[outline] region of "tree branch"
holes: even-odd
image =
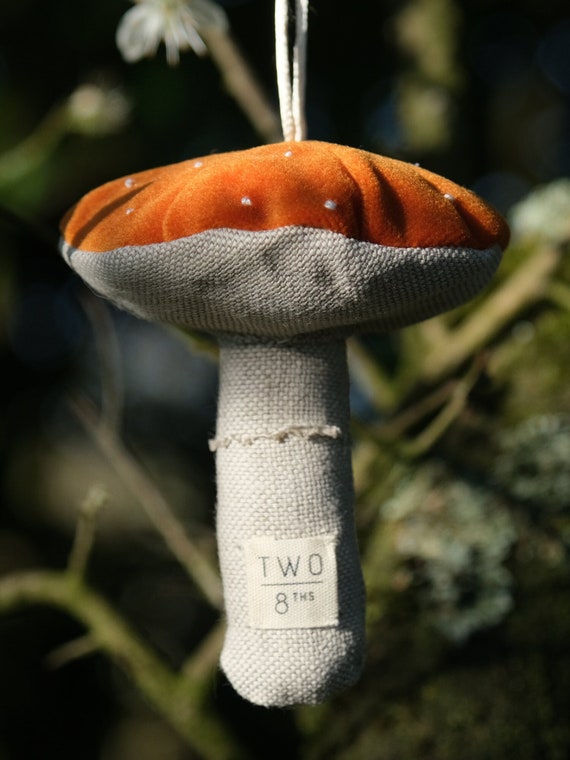
[[[438,343],[428,354],[418,372],[419,379],[431,382],[437,381],[456,368],[470,356],[482,348],[496,335],[524,308],[542,298],[546,293],[550,279],[561,259],[561,249],[553,246],[542,246],[519,267],[482,305],[458,327],[449,331],[444,342]]]
[[[165,664],[158,655],[147,646],[125,620],[121,618],[103,598],[91,589],[73,573],[39,571],[15,574],[0,579],[0,615],[33,605],[49,605],[66,612],[86,627],[92,645],[105,654],[123,670],[154,707],[202,757],[213,760],[235,760],[241,756],[235,740],[228,733],[221,720],[206,707],[205,698],[211,683],[212,669],[186,667],[179,674]]]
[[[218,572],[201,550],[189,537],[171,511],[165,499],[152,481],[140,468],[121,443],[116,435],[105,422],[98,421],[89,403],[85,400],[74,399],[71,403],[76,415],[124,484],[141,505],[149,518],[175,556],[207,600],[217,609],[221,609],[223,605],[223,596],[221,583]]]
[[[231,34],[227,31],[211,26],[200,31],[212,59],[220,70],[226,88],[239,105],[251,123],[263,140],[269,143],[278,142],[283,139],[279,117],[276,111],[269,103],[256,77],[240,51]]]

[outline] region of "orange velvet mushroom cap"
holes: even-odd
[[[423,319],[467,301],[489,281],[509,240],[509,229],[500,215],[472,192],[422,168],[352,148],[320,142],[310,141],[272,144],[243,151],[208,156],[142,172],[107,183],[87,194],[62,221],[62,252],[72,267],[97,291],[124,308],[146,318],[214,332],[230,332],[273,337],[291,337],[308,333],[391,329]]]

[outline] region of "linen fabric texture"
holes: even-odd
[[[294,344],[222,340],[220,348],[220,391],[216,437],[224,443],[217,450],[217,535],[228,627],[220,665],[239,694],[258,705],[273,706],[321,702],[355,682],[360,673],[364,654],[364,592],[353,519],[353,494],[349,432],[348,383],[344,340],[332,340]],[[247,542],[265,537],[274,540],[275,551],[298,565],[301,547],[292,554],[287,540],[320,537],[334,541],[339,622],[314,627],[269,629],[252,626],[247,601],[253,589],[248,589]],[[286,593],[289,605],[318,604],[318,599],[295,602],[294,591],[314,590],[316,595],[324,586],[297,587],[288,585],[271,587],[277,593]],[[293,581],[293,573],[279,573],[287,582]],[[272,561],[271,546],[266,551]],[[285,550],[278,549],[284,539]]]
[[[488,283],[499,264],[502,252],[498,246],[482,249],[449,247],[421,248],[398,248],[354,240],[336,232],[317,228],[289,227],[257,232],[229,229],[215,229],[178,240],[143,246],[132,246],[96,254],[62,243],[62,253],[90,287],[124,309],[146,319],[165,322],[211,333],[233,333],[278,338],[290,338],[314,333],[345,335],[356,332],[393,330],[450,309],[470,299]]]

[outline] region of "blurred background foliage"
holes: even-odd
[[[357,522],[368,592],[368,654],[364,678],[346,694],[323,706],[270,712],[243,702],[215,667],[220,635],[213,527],[216,482],[207,440],[215,424],[216,362],[208,346],[110,309],[88,293],[57,256],[58,220],[82,193],[115,176],[207,153],[250,147],[266,139],[230,92],[219,58],[184,54],[178,67],[168,68],[163,55],[128,66],[114,46],[115,28],[129,5],[121,0],[22,0],[0,5],[0,349],[2,353],[0,580],[0,759],[182,760],[199,757],[299,758],[476,760],[498,758],[562,760],[570,755],[570,352],[570,14],[563,0],[386,0],[314,0],[311,7],[308,83],[308,137],[356,146],[415,162],[475,189],[509,217],[514,235],[499,274],[487,292],[463,309],[389,336],[366,336],[350,342]],[[226,0],[231,42],[242,51],[272,108],[276,108],[271,0]],[[16,583],[41,567],[59,571],[39,591]],[[83,593],[80,605],[66,584],[72,575]],[[121,651],[122,635],[141,644]],[[98,424],[91,403],[103,409],[104,425]],[[189,680],[168,680],[181,667]]]

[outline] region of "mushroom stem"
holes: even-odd
[[[220,353],[220,384],[217,436],[210,446],[216,451],[218,494],[217,521],[219,551],[228,627],[220,664],[239,694],[257,704],[278,706],[321,702],[354,682],[360,673],[364,646],[364,591],[354,526],[346,351],[344,340],[311,340],[286,344],[258,339],[223,338]]]

